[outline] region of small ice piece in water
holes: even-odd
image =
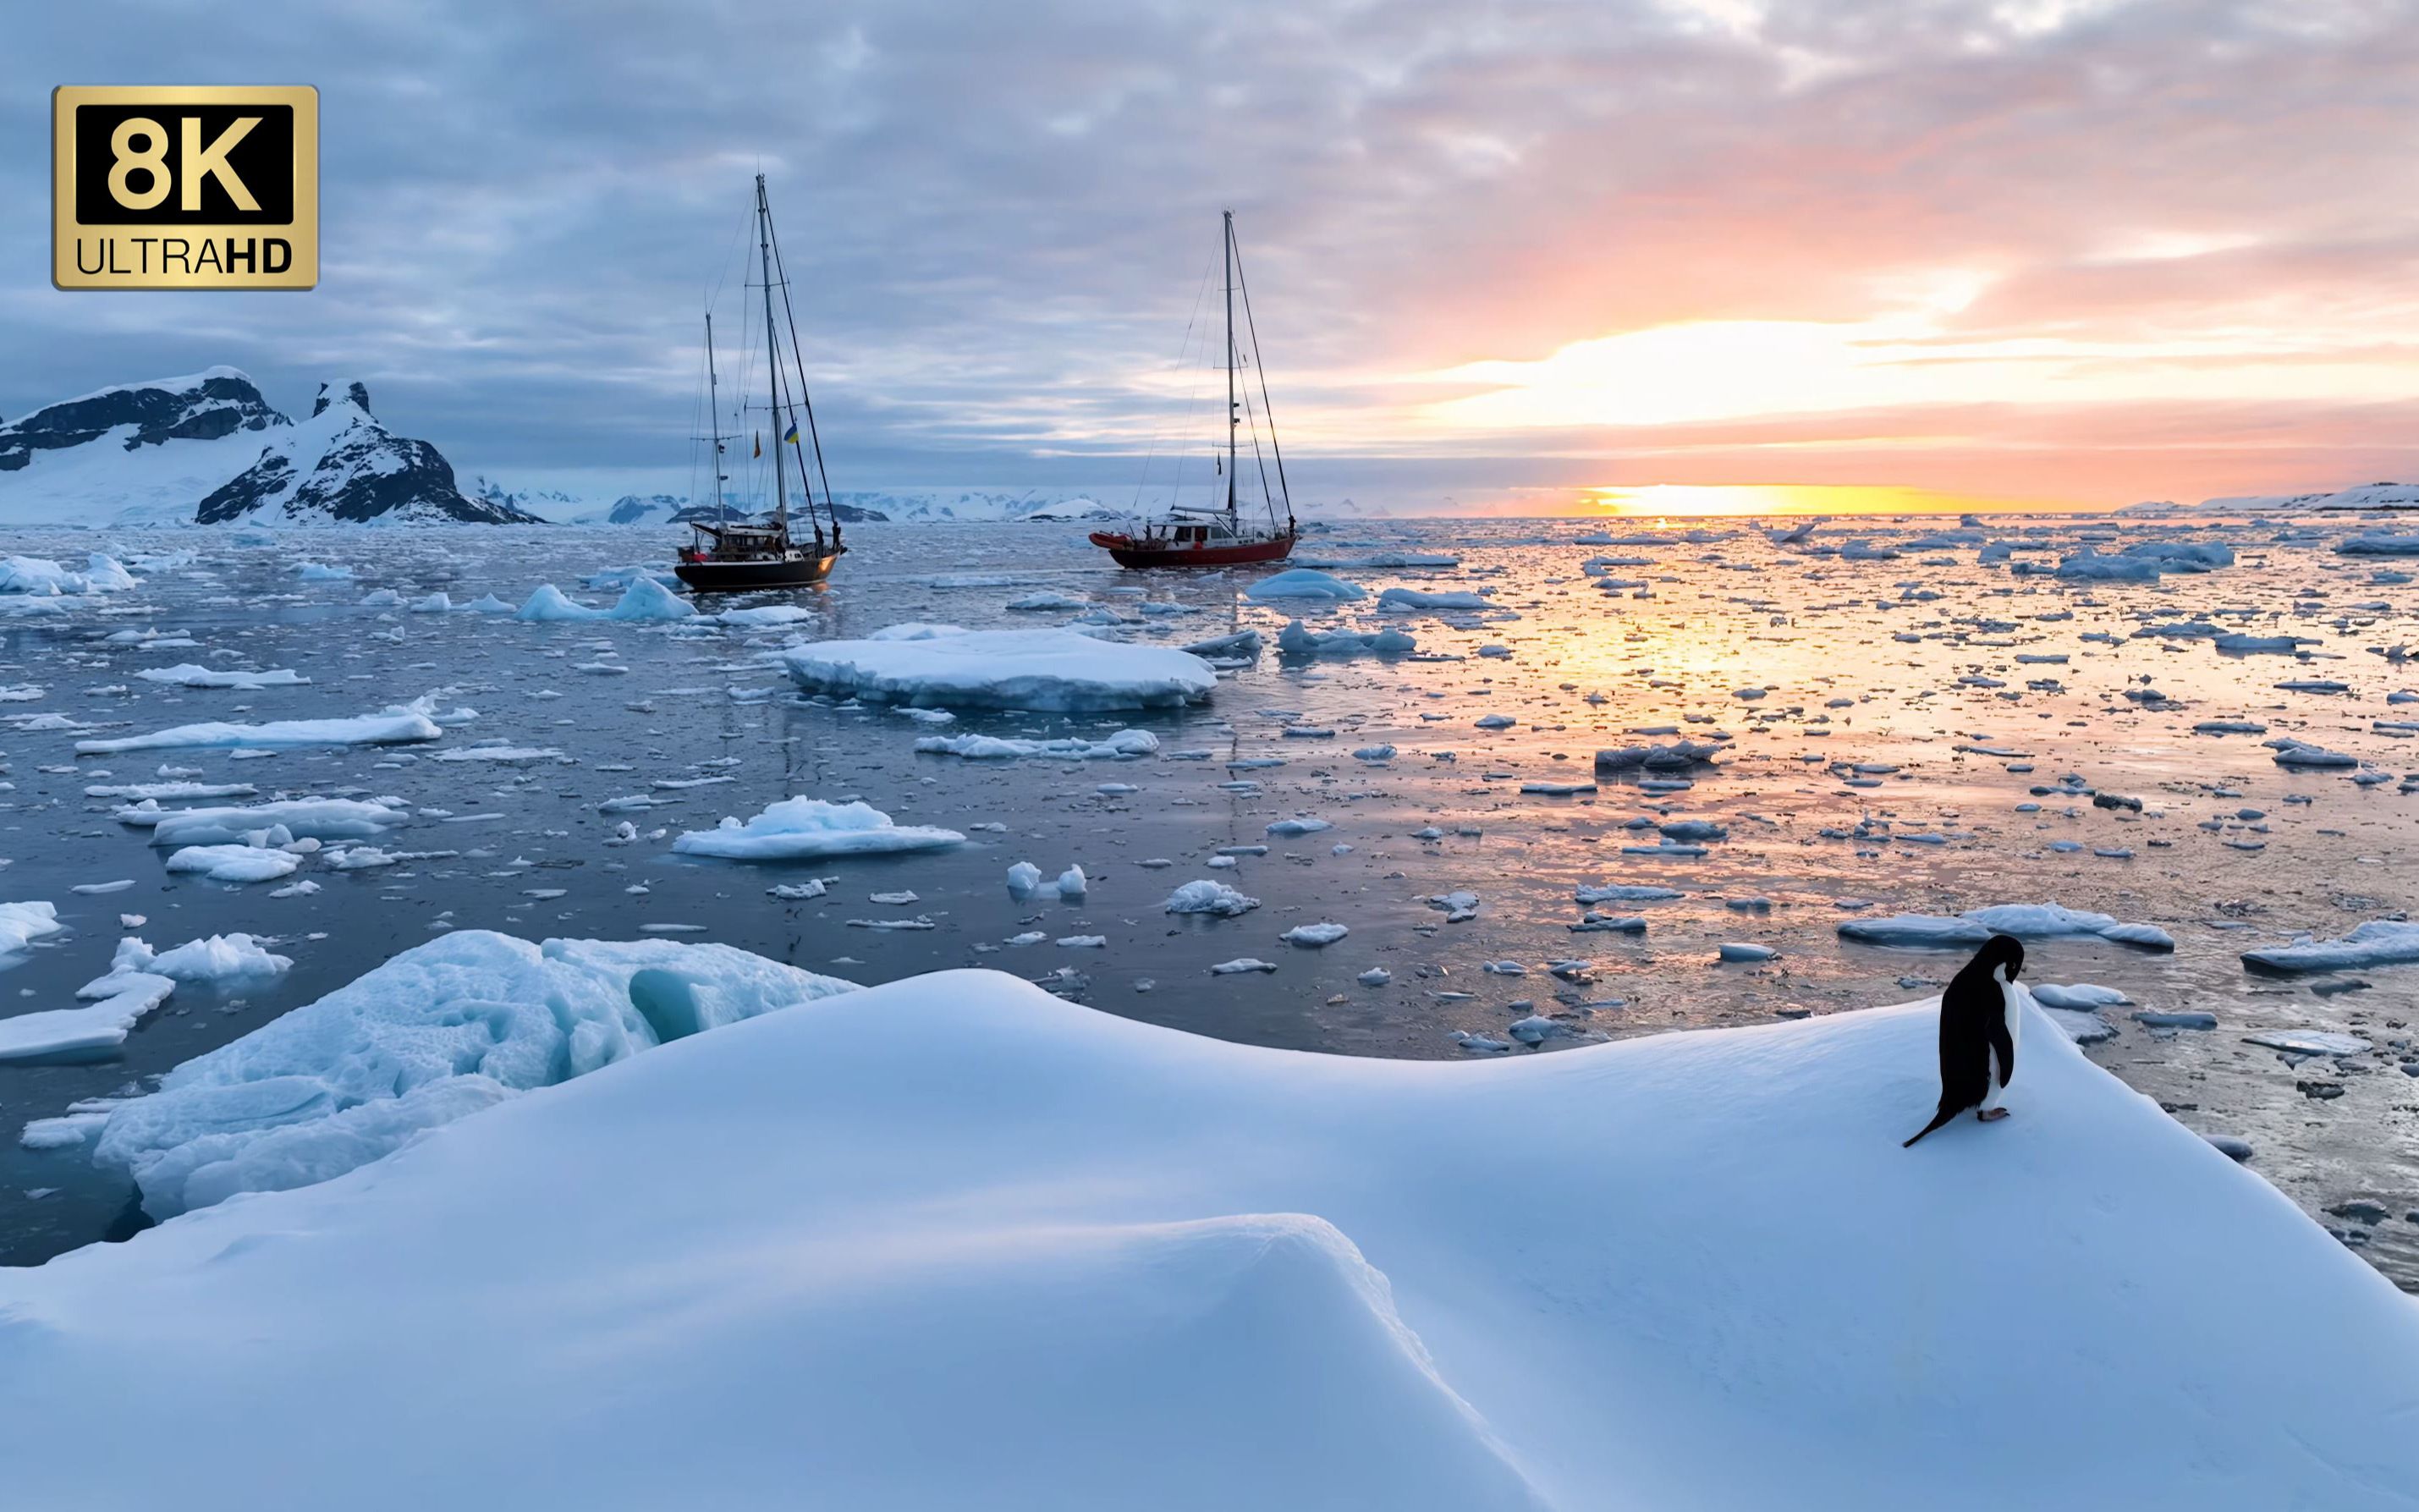
[[[1771,947],[1747,942],[1725,942],[1718,946],[1718,959],[1723,962],[1743,963],[1762,963],[1776,959],[1780,953]]]
[[[1211,879],[1203,879],[1187,883],[1175,889],[1164,904],[1164,912],[1182,914],[1210,914],[1224,918],[1234,918],[1260,906],[1260,900],[1244,895],[1228,885]]]
[[[1265,832],[1272,836],[1290,838],[1324,831],[1333,827],[1332,822],[1315,817],[1296,817],[1278,820],[1268,825]]]
[[[1209,968],[1212,975],[1233,975],[1257,972],[1273,974],[1278,968],[1274,963],[1246,957],[1217,964]]]
[[[1382,967],[1373,967],[1358,975],[1356,980],[1362,986],[1378,987],[1389,984],[1393,980],[1390,972]]]
[[[1307,568],[1295,568],[1260,579],[1245,591],[1244,598],[1258,601],[1289,598],[1306,598],[1334,601],[1356,601],[1367,596],[1362,588],[1329,574]]]
[[[737,817],[725,816],[715,830],[684,832],[673,843],[674,853],[738,860],[773,861],[948,848],[963,842],[964,835],[946,828],[895,825],[889,815],[860,801],[840,804],[797,795],[773,804],[743,824]]]
[[[164,863],[168,872],[203,874],[208,880],[231,883],[251,883],[281,879],[300,868],[302,856],[285,850],[234,844],[194,845],[174,852]]]
[[[1040,885],[1042,874],[1039,867],[1027,861],[1020,861],[1008,868],[1007,882],[1011,893],[1022,896],[1031,893]]]
[[[1299,925],[1286,932],[1281,937],[1287,943],[1300,947],[1323,948],[1346,937],[1349,932],[1346,925],[1330,921]]]

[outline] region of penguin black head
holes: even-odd
[[[2022,945],[2015,937],[2006,934],[1995,933],[1989,937],[1978,952],[1973,964],[1986,973],[2004,965],[2006,980],[2012,981],[2020,975],[2025,954]]]

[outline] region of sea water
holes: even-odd
[[[2412,904],[2411,672],[2412,599],[2394,559],[2337,552],[2350,521],[1892,520],[1839,522],[1784,546],[1760,522],[1446,521],[1343,524],[1307,535],[1295,559],[1364,589],[1361,600],[1250,599],[1267,571],[1120,572],[1068,525],[861,526],[827,586],[729,601],[802,609],[789,625],[557,621],[410,607],[432,594],[524,603],[542,584],[609,607],[632,566],[661,570],[674,543],[660,530],[60,532],[16,537],[8,549],[78,568],[94,548],[148,563],[132,590],[57,600],[64,612],[0,618],[0,901],[50,900],[66,926],[0,968],[0,1016],[69,1006],[129,933],[161,948],[240,930],[295,963],[286,972],[183,987],[105,1062],[0,1067],[0,1260],[25,1264],[130,1227],[131,1184],[78,1147],[19,1149],[15,1130],[87,1099],[139,1095],[151,1079],[444,930],[719,941],[866,983],[966,964],[1014,972],[1099,1009],[1238,1041],[1420,1058],[1546,1053],[1607,1038],[1852,1011],[1933,994],[1966,955],[1843,941],[1843,921],[2048,902],[2166,931],[2172,954],[2091,937],[2029,943],[2026,981],[2117,988],[2091,1056],[2199,1133],[2248,1140],[2256,1168],[2408,1288],[2419,1280],[2419,1055],[2411,1023],[2419,965],[2280,980],[2246,973],[2240,952],[2398,915]],[[779,649],[912,622],[1027,628],[1078,622],[1104,638],[1179,646],[1258,629],[1265,650],[1189,710],[1071,716],[962,711],[947,725],[792,687]],[[394,798],[413,817],[370,843],[412,858],[346,871],[313,854],[285,880],[236,885],[180,875],[90,787],[167,781],[253,784],[256,797]],[[675,856],[675,838],[805,795],[965,833],[950,850],[771,866]],[[76,754],[76,744],[196,722],[342,718],[423,700],[445,729],[431,744]],[[2226,542],[2235,564],[2136,583],[2047,576],[2062,558],[2148,541]],[[1137,728],[1159,741],[1141,759],[973,761],[913,751],[932,733],[1098,741]],[[1402,630],[1410,654],[1286,657],[1277,636],[1296,617],[1312,632]],[[294,673],[309,682],[246,689],[160,685],[135,674],[177,664]],[[1711,765],[1596,773],[1599,749],[1712,742]],[[1173,892],[1204,879],[1259,900],[1237,918],[1165,912]],[[2370,1049],[2313,1057],[2247,1042],[2286,1029],[2350,1033]],[[2353,757],[2353,768],[2280,766],[2267,742],[2288,736]],[[914,1056],[926,1026],[906,1021],[841,1055]],[[1615,884],[1676,891],[1666,901],[1577,903],[1578,889]],[[1574,931],[1590,910],[1645,918],[1644,932]],[[1387,587],[1485,607],[1381,608]],[[2213,1013],[2209,1029],[2136,1022],[2135,1011]],[[485,741],[515,748],[507,760],[439,761]],[[2282,645],[2226,653],[2201,627]],[[1086,873],[1080,898],[1051,887],[1071,865]],[[1037,594],[1084,606],[1010,610]]]

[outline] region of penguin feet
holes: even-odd
[[[1986,1123],[2004,1119],[2010,1116],[2011,1110],[2003,1107],[1982,1110],[1977,1114],[1979,1120]]]

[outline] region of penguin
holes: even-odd
[[[1999,1101],[2013,1072],[2021,1016],[2021,990],[2013,985],[2024,963],[2024,949],[2013,936],[1994,933],[1952,980],[1942,995],[1938,1045],[1942,1091],[1934,1120],[1902,1146],[1907,1148],[1968,1108],[1977,1108],[1979,1121],[1995,1121],[2009,1116]]]

